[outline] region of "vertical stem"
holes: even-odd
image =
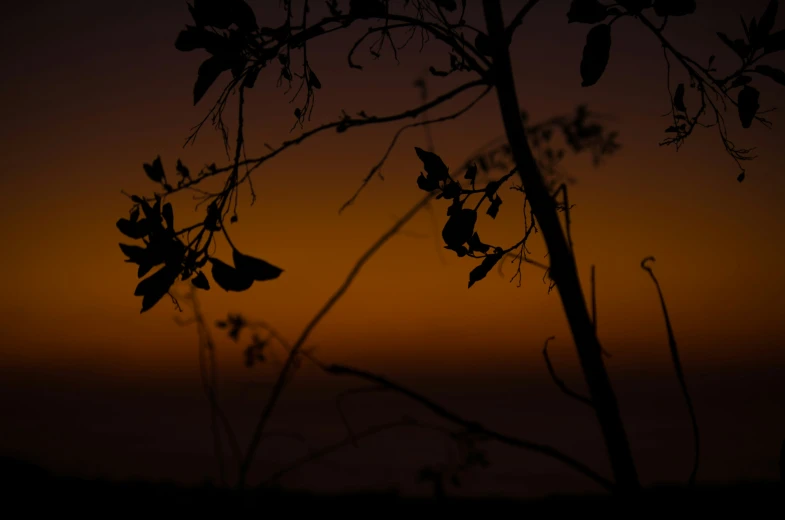
[[[567,243],[556,209],[556,205],[549,192],[528,143],[516,92],[509,52],[509,41],[505,36],[505,28],[500,0],[482,0],[487,29],[493,48],[493,76],[505,129],[525,192],[544,237],[550,257],[550,275],[559,292],[577,350],[582,369],[602,432],[617,488],[621,492],[631,492],[640,488],[636,469],[613,389],[601,354],[602,350],[593,325],[580,284],[574,257]]]

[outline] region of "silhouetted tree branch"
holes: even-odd
[[[209,118],[222,134],[230,165],[209,165],[194,175],[178,160],[176,185],[168,181],[160,156],[144,166],[145,174],[163,190],[152,197],[129,195],[134,205],[117,225],[122,233],[145,246],[120,244],[130,263],[137,264],[139,279],[161,265],[160,269],[139,282],[134,295],[142,296],[142,313],[166,296],[178,278],[206,290],[211,286],[202,269],[210,262],[213,281],[225,290],[244,291],[255,282],[276,279],[283,269],[238,251],[224,223],[235,206],[229,223],[237,221],[238,189],[247,180],[252,191],[251,174],[269,159],[318,133],[416,118],[476,86],[495,89],[507,141],[498,152],[510,159],[506,176],[477,187],[477,172],[499,167],[504,159],[482,155],[462,169],[468,188],[455,179],[441,157],[430,151],[415,149],[424,169],[416,183],[429,194],[403,218],[404,222],[433,199],[451,200],[442,234],[447,249],[482,261],[469,274],[469,288],[518,248],[518,275],[522,262],[535,263],[527,258],[526,242],[532,232],[542,233],[550,261],[545,273],[560,296],[612,466],[615,490],[635,493],[641,487],[614,392],[602,357],[603,351],[596,330],[596,307],[590,313],[579,280],[572,244],[570,209],[566,186],[556,176],[565,149],[550,146],[551,130],[528,128],[517,94],[510,55],[511,37],[538,2],[526,1],[509,24],[505,24],[500,0],[482,0],[485,31],[465,22],[465,4],[440,0],[351,0],[348,14],[333,0],[327,2],[328,15],[311,14],[309,0],[303,0],[299,23],[291,0],[282,1],[287,20],[278,27],[259,26],[252,9],[242,0],[207,0],[189,8],[195,23],[180,33],[174,46],[185,52],[203,48],[210,56],[200,65],[193,92],[195,105],[226,70],[233,75],[203,121],[195,128],[191,141]],[[663,144],[681,145],[698,126],[717,126],[723,145],[741,170],[739,182],[746,176],[740,161],[749,160],[751,149],[737,148],[730,139],[723,115],[729,106],[736,109],[743,128],[757,122],[768,125],[760,105],[760,92],[751,85],[754,73],[785,85],[785,72],[759,61],[785,49],[785,31],[773,31],[779,1],[772,0],[758,21],[742,22],[745,38],[732,39],[720,32],[717,37],[742,61],[737,69],[724,76],[715,73],[713,55],[705,66],[676,49],[664,33],[669,18],[693,14],[696,2],[626,0],[614,3],[591,0],[571,0],[567,21],[590,25],[579,70],[584,88],[599,82],[609,62],[612,25],[623,18],[635,19],[661,43],[668,67],[668,87],[673,123]],[[408,35],[404,47],[419,33],[422,45],[431,37],[446,45],[450,69],[430,67],[428,72],[437,77],[467,73],[475,77],[423,104],[389,116],[369,116],[364,112],[305,130],[314,108],[315,95],[323,87],[306,52],[309,41],[364,23],[382,23],[365,28],[347,55],[348,66],[361,69],[352,56],[368,38],[379,37],[370,47],[371,55],[378,58],[388,41],[397,60],[399,47],[393,35],[402,30]],[[298,83],[292,103],[305,91],[305,100],[294,110],[295,124],[305,131],[256,159],[245,159],[243,133],[244,91],[253,88],[263,68],[278,68],[277,85]],[[510,249],[483,243],[475,229],[479,208],[488,201],[487,214],[495,219],[503,202],[498,189],[516,173],[522,184],[511,188],[523,193],[524,237]],[[295,341],[255,430],[240,471],[242,484],[270,415],[309,334],[343,294],[364,263],[398,229],[394,226],[361,260],[338,291]],[[600,125],[586,123],[586,111],[579,111],[576,120],[561,128],[568,146],[577,152],[592,148],[596,159],[618,148],[613,136],[605,135]],[[202,223],[176,229],[169,195],[187,189],[196,191],[206,209]],[[239,93],[238,129],[233,161],[223,115],[231,94]],[[688,110],[687,83],[681,83],[672,91],[670,56],[682,66],[700,102],[698,110]],[[233,266],[219,260],[210,250],[217,232],[223,234],[232,250]],[[203,180],[227,173],[222,190],[213,193],[197,187]],[[697,430],[674,342],[670,341],[674,361],[692,415],[696,440]],[[425,126],[457,117],[473,106],[476,101],[449,115],[414,124]],[[650,9],[663,21],[660,26],[650,21]],[[713,111],[714,123],[703,123],[703,116]],[[670,340],[673,336],[660,292]],[[478,194],[480,199],[473,207],[466,202]]]
[[[588,406],[593,408],[591,400],[573,391],[567,387],[566,383],[558,377],[548,355],[548,350],[549,342],[556,338],[552,336],[545,340],[544,346],[542,351],[548,371],[557,387],[570,397]]]
[[[649,261],[655,261],[654,257],[647,257],[642,260],[641,264],[641,268],[648,272],[654,283],[657,290],[663,313],[667,333],[670,352],[675,372],[687,406],[691,421],[693,433],[694,452],[693,465],[689,480],[689,485],[694,485],[696,479],[699,466],[700,452],[700,438],[697,420],[692,401],[687,386],[680,359],[678,349],[664,297],[659,283],[651,268],[647,265]]]

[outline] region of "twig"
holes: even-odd
[[[675,372],[683,393],[688,409],[692,425],[694,445],[694,455],[693,466],[688,483],[690,486],[694,485],[699,467],[700,449],[700,440],[697,420],[693,405],[686,383],[681,364],[677,345],[667,309],[664,297],[659,283],[651,268],[646,264],[650,261],[655,261],[655,257],[645,257],[641,263],[641,268],[649,273],[657,289],[663,313],[668,336],[669,346],[674,367]]]
[[[507,42],[510,42],[515,31],[522,23],[524,18],[531,10],[534,7],[538,4],[540,0],[529,0],[519,11],[514,18],[510,24],[505,30],[505,37]]]
[[[244,488],[248,471],[252,462],[267,423],[286,383],[289,373],[294,366],[298,353],[312,331],[327,314],[349,288],[367,261],[415,215],[421,209],[428,204],[435,194],[428,194],[417,204],[412,208],[391,228],[375,242],[357,262],[343,283],[333,295],[308,324],[292,347],[269,398],[262,412],[255,428],[244,459],[241,465],[238,485],[240,489]]]
[[[311,452],[307,455],[302,457],[284,468],[277,471],[266,480],[268,485],[279,480],[285,475],[299,468],[304,465],[322,458],[340,449],[351,445],[355,445],[357,441],[371,437],[383,432],[402,427],[408,427],[424,429],[439,429],[432,426],[424,424],[410,418],[405,418],[400,421],[373,426],[355,435],[349,436],[340,441],[333,443]]]
[[[556,385],[567,395],[590,407],[594,408],[593,404],[590,399],[568,388],[565,382],[558,377],[548,355],[548,350],[549,342],[556,338],[552,336],[545,340],[543,351],[543,355],[545,360],[548,371]]]
[[[512,446],[537,452],[560,461],[586,476],[608,490],[613,492],[614,484],[600,475],[583,463],[550,446],[509,436],[486,428],[478,422],[468,420],[436,403],[424,396],[400,385],[382,376],[362,370],[340,365],[329,365],[325,370],[331,374],[357,377],[386,387],[408,397],[424,406],[439,416],[463,427],[470,433],[480,435],[503,443]]]
[[[375,164],[367,175],[363,179],[361,184],[350,198],[343,204],[339,210],[339,215],[348,207],[353,204],[361,192],[367,185],[373,177],[381,168],[384,164],[392,151],[400,136],[408,129],[423,126],[428,129],[430,125],[455,119],[466,113],[472,108],[491,91],[491,87],[487,87],[482,93],[468,104],[459,110],[448,115],[428,120],[421,121],[409,124],[402,127],[395,133],[386,151],[380,161]]]
[[[217,389],[217,362],[215,352],[215,345],[198,302],[195,288],[191,287],[188,297],[192,303],[194,317],[190,320],[182,321],[183,325],[193,323],[197,324],[198,333],[200,338],[199,349],[200,371],[204,392],[210,404],[211,412],[211,427],[214,439],[214,447],[219,463],[219,469],[222,481],[224,481],[223,456],[221,446],[220,431],[217,426],[219,420],[227,436],[232,453],[238,464],[242,459],[242,452],[233,429],[218,400]],[[205,361],[205,350],[208,357]]]
[[[592,322],[594,327],[595,335],[597,330],[597,319],[596,296],[595,271],[595,267],[593,264],[591,267],[591,294],[592,316]]]

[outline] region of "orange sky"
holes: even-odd
[[[134,265],[124,264],[115,222],[129,207],[121,192],[152,193],[141,166],[159,154],[170,171],[178,157],[195,169],[204,162],[225,162],[218,134],[206,130],[194,147],[180,148],[191,127],[203,116],[207,104],[192,107],[191,90],[201,53],[179,54],[172,45],[177,31],[188,19],[184,6],[144,2],[114,5],[111,13],[93,10],[84,1],[69,15],[58,1],[47,8],[16,7],[2,36],[3,61],[0,198],[5,296],[0,303],[4,366],[100,366],[111,372],[142,365],[149,371],[194,369],[195,331],[174,324],[175,311],[166,300],[141,316]],[[784,120],[779,111],[769,114],[775,128],[742,130],[730,113],[732,136],[739,145],[759,147],[742,185],[714,130],[702,129],[679,152],[659,145],[668,107],[663,59],[658,45],[629,22],[620,25],[607,72],[595,88],[581,89],[578,68],[586,26],[563,26],[563,7],[538,9],[539,22],[527,22],[513,44],[520,101],[535,120],[572,110],[579,102],[612,116],[624,148],[597,170],[585,156],[569,162],[569,173],[579,181],[571,190],[574,241],[584,284],[592,264],[597,266],[600,335],[619,363],[667,362],[667,345],[656,293],[639,260],[653,254],[686,364],[766,359],[782,349],[785,325],[778,302],[785,288],[781,234],[785,223]],[[435,205],[437,224],[424,212],[374,258],[346,296],[311,337],[324,359],[374,366],[381,363],[432,370],[534,358],[546,336],[557,335],[560,347],[570,353],[567,330],[556,293],[549,296],[536,268],[525,269],[522,289],[496,275],[467,290],[468,274],[475,262],[436,248],[446,205]],[[254,177],[259,199],[254,208],[245,203],[232,233],[240,248],[286,269],[281,278],[236,295],[215,288],[201,298],[211,320],[234,310],[267,320],[292,339],[334,290],[366,247],[422,196],[415,183],[421,167],[412,147],[426,145],[422,131],[407,133],[384,169],[385,181],[374,180],[355,205],[340,216],[336,212],[384,150],[396,126],[320,136],[266,164]],[[390,57],[375,62],[364,56],[364,73],[345,67],[346,36],[312,51],[312,60],[324,86],[317,99],[314,121],[333,119],[341,110],[386,114],[418,102],[412,80],[441,56],[411,47],[398,67]],[[674,41],[701,60],[716,51],[720,68],[730,62],[713,30],[738,31],[737,12],[758,14],[764,1],[701,4],[702,16],[673,21]],[[456,167],[471,149],[502,132],[496,99],[489,97],[464,118],[433,129],[437,153]],[[293,109],[268,78],[249,96],[248,153],[253,156],[286,137]],[[509,194],[497,221],[480,218],[480,234],[510,244],[518,239],[520,209]],[[759,80],[764,108],[769,108],[784,90]],[[184,194],[175,201],[179,222],[197,218]],[[239,347],[227,347],[225,366],[240,368]],[[217,256],[228,260],[231,251],[223,242]],[[539,75],[531,77],[523,68],[534,66]],[[432,92],[442,84],[434,77]]]

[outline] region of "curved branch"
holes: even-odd
[[[652,270],[646,263],[655,260],[654,257],[646,257],[641,262],[641,268],[648,272],[654,283],[658,293],[664,317],[669,342],[669,346],[677,378],[686,402],[691,421],[693,433],[694,451],[693,467],[689,479],[689,486],[694,485],[696,478],[699,465],[700,449],[700,440],[697,420],[693,405],[686,383],[681,364],[677,345],[662,291],[658,281]]]
[[[545,343],[543,349],[543,354],[549,374],[550,374],[555,384],[567,395],[590,407],[594,407],[590,399],[568,388],[565,382],[558,377],[552,364],[547,351],[548,350],[549,342],[555,338],[553,335],[545,340]]]
[[[434,429],[434,427],[418,422],[410,418],[406,418],[400,421],[373,426],[359,433],[348,436],[342,440],[325,446],[304,456],[282,469],[277,471],[269,477],[267,481],[268,485],[273,482],[277,481],[288,473],[297,469],[306,464],[320,459],[342,448],[352,445],[356,446],[357,441],[374,436],[380,433],[394,429],[404,427],[409,427],[423,429]]]
[[[364,177],[360,186],[350,198],[343,204],[339,210],[339,215],[348,207],[353,204],[361,192],[367,185],[373,177],[381,168],[384,164],[395,146],[399,138],[407,129],[439,123],[455,119],[466,113],[472,108],[491,91],[491,87],[487,87],[480,95],[463,108],[451,114],[437,118],[429,120],[412,123],[401,127],[394,135],[386,151],[380,161],[372,167],[369,173]]]
[[[505,30],[505,37],[508,44],[512,39],[512,37],[515,31],[522,23],[524,18],[531,10],[534,7],[541,1],[539,0],[529,0],[519,11],[514,18],[510,24]]]
[[[613,483],[600,475],[583,463],[551,446],[517,438],[488,429],[478,422],[468,420],[425,397],[382,376],[365,371],[341,365],[329,365],[325,370],[329,373],[340,376],[344,375],[356,377],[378,384],[402,394],[419,403],[437,415],[463,427],[470,433],[480,435],[508,445],[536,452],[555,459],[571,467],[610,491],[614,489]]]
[[[267,423],[288,379],[288,375],[295,365],[299,352],[313,330],[345,293],[361,270],[371,257],[410,220],[421,209],[430,202],[435,195],[428,194],[372,245],[358,261],[348,275],[343,283],[307,325],[299,337],[292,346],[290,352],[257,423],[240,469],[238,487],[242,489],[245,485],[247,474],[266,427]]]
[[[413,108],[396,114],[385,116],[372,116],[364,118],[358,118],[346,117],[339,121],[330,122],[303,133],[296,138],[286,141],[282,145],[261,157],[241,162],[241,165],[252,165],[239,181],[241,183],[257,168],[289,147],[299,144],[314,135],[330,129],[335,129],[340,133],[345,132],[350,128],[376,124],[380,124],[397,121],[409,118],[415,118],[422,113],[435,107],[472,88],[486,84],[485,80],[476,80],[464,84],[445,93],[433,100]]]

